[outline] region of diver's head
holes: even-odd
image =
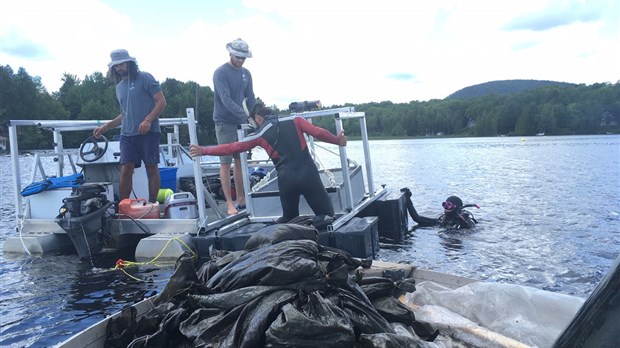
[[[256,124],[260,127],[264,121],[267,116],[272,115],[272,110],[261,103],[257,103],[252,109],[250,116]]]
[[[462,201],[459,197],[455,196],[449,196],[442,204],[443,209],[444,207],[444,213],[448,213],[457,212],[461,210],[463,206],[463,202]]]

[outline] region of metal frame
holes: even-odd
[[[40,161],[40,157],[59,156],[56,165],[56,176],[63,176],[64,166],[64,155],[68,156],[70,162],[74,172],[77,172],[71,155],[78,153],[74,150],[64,150],[62,138],[62,132],[86,130],[91,130],[105,123],[105,121],[95,120],[75,120],[71,121],[45,120],[8,120],[7,124],[9,136],[10,150],[14,175],[12,184],[15,206],[15,217],[18,222],[25,218],[27,211],[21,207],[23,202],[20,194],[23,189],[19,161],[19,151],[17,137],[17,127],[36,127],[49,130],[53,133],[54,143],[54,150],[51,154],[35,154],[35,165],[31,174],[31,182],[35,181],[37,168],[41,174],[43,179],[47,177],[46,173]],[[197,144],[196,123],[192,108],[187,108],[187,118],[162,118],[158,121],[162,127],[173,127],[173,132],[168,134],[168,142],[167,146],[171,155],[174,148],[181,148],[176,152],[178,161],[182,161],[182,154],[190,155],[178,144],[179,134],[179,126],[187,124],[192,142]],[[209,194],[206,198],[203,191],[197,190],[197,195],[207,200],[212,207],[221,215],[213,198]],[[199,221],[204,222],[207,216],[202,204],[202,209]],[[202,183],[202,172],[197,177],[195,172],[196,183]]]
[[[349,175],[343,175],[344,204],[346,213],[339,217],[328,229],[335,230],[345,224],[364,208],[387,192],[385,187],[375,191],[373,181],[372,168],[367,133],[365,113],[355,111],[353,107],[345,107],[296,113],[281,118],[281,120],[288,120],[298,117],[303,117],[309,120],[316,117],[334,117],[335,126],[337,132],[343,129],[343,120],[352,119],[358,119],[362,138],[365,166],[365,174],[364,183],[366,191],[365,197],[361,203],[354,206]],[[75,173],[75,164],[71,157],[72,151],[64,151],[61,132],[85,130],[91,130],[105,122],[100,120],[82,121],[16,120],[11,120],[7,122],[14,174],[13,182],[16,220],[24,219],[26,211],[22,207],[22,198],[20,194],[23,186],[20,179],[19,152],[17,140],[17,127],[33,126],[53,131],[54,141],[54,152],[44,156],[59,156],[57,163],[57,176],[62,176],[64,165],[64,155],[67,155]],[[202,163],[198,160],[193,160],[193,172],[196,185],[197,202],[202,202],[206,200],[217,215],[217,220],[207,223],[207,212],[204,204],[198,204],[199,216],[198,227],[200,232],[215,230],[216,236],[219,229],[228,229],[238,225],[253,222],[265,222],[265,217],[253,217],[254,210],[250,190],[247,155],[241,152],[242,171],[246,198],[246,212],[227,217],[217,208],[217,203],[202,182]],[[174,158],[181,164],[183,155],[190,155],[178,144],[179,134],[179,126],[187,124],[190,139],[190,143],[198,143],[195,117],[193,108],[186,108],[186,118],[163,118],[159,120],[161,127],[173,127],[173,132],[167,134],[167,140],[168,154]],[[348,173],[348,163],[346,147],[339,147],[340,164],[344,173]],[[246,124],[238,127],[238,136],[240,140],[246,136],[246,132],[252,128]],[[36,166],[45,178],[46,173],[38,161]],[[310,136],[310,145],[314,150],[314,140]],[[36,169],[33,169],[32,180],[34,182]],[[39,154],[34,160],[39,160]]]
[[[296,113],[293,113],[288,116],[280,117],[281,121],[291,120],[297,117],[303,117],[307,119],[311,122],[311,118],[322,117],[334,117],[336,132],[337,134],[343,129],[343,125],[342,121],[348,119],[358,119],[360,126],[360,132],[362,136],[362,140],[366,173],[365,177],[366,197],[363,202],[354,207],[353,202],[351,184],[349,175],[344,175],[345,169],[348,174],[348,160],[346,147],[339,146],[339,154],[341,167],[343,171],[343,180],[345,201],[345,205],[347,213],[337,218],[332,225],[328,226],[328,230],[332,231],[337,229],[345,224],[373,201],[387,193],[387,191],[384,186],[376,192],[374,188],[369,142],[367,134],[366,120],[364,112],[355,112],[354,107],[346,107]],[[246,208],[249,215],[248,220],[252,222],[267,222],[272,220],[271,218],[259,217],[254,217],[254,210],[250,188],[247,160],[247,154],[244,152],[240,154],[242,166],[242,172],[244,187],[244,192],[246,199]],[[246,136],[247,132],[253,128],[248,124],[244,124],[239,126],[237,131],[239,140],[243,140]],[[309,136],[309,145],[314,150],[314,141],[313,137]]]

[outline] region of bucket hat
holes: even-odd
[[[111,61],[112,62],[108,63],[108,67],[111,68],[116,65],[119,64],[129,61],[131,61],[136,62],[136,58],[130,56],[127,50],[123,49],[118,49],[116,50],[115,50],[110,53]]]
[[[252,58],[252,54],[247,43],[243,40],[240,38],[228,43],[226,46],[227,51],[235,56],[239,57]]]

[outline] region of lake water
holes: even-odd
[[[399,245],[385,246],[378,255],[380,260],[412,263],[424,268],[488,281],[513,283],[584,297],[588,296],[620,253],[620,135],[599,136],[464,138],[445,139],[371,140],[372,163],[375,184],[385,184],[394,191],[407,187],[413,192],[413,204],[421,215],[436,217],[442,211],[441,204],[449,195],[458,195],[466,203],[477,203],[481,208],[472,210],[479,222],[475,230],[457,233],[431,228],[417,229]],[[3,255],[1,246],[6,238],[15,234],[15,227],[10,158],[4,155],[0,160],[1,223],[0,230],[0,347],[51,346],[128,305],[161,291],[172,272],[171,264],[143,266],[127,270],[134,278],[113,269],[114,259],[96,267],[73,256],[18,257]],[[362,162],[359,142],[351,141],[347,149],[350,158]],[[321,161],[328,166],[338,161],[321,152]],[[22,177],[28,178],[31,169],[26,165]]]

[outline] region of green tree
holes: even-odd
[[[542,130],[549,134],[595,134],[603,132],[620,132],[620,82],[583,85],[545,83],[538,89],[510,88],[510,81],[503,81],[503,94],[490,90],[474,98],[457,100],[451,99],[394,103],[389,101],[344,105],[366,113],[366,123],[369,136],[420,136],[444,132],[449,135],[467,136],[532,135]],[[30,76],[23,67],[15,73],[11,67],[0,65],[0,133],[6,135],[5,121],[9,119],[34,119],[105,120],[111,119],[120,113],[114,85],[99,71],[80,79],[68,73],[63,73],[61,89],[50,95],[41,84],[40,78]],[[185,117],[187,107],[194,107],[199,140],[203,144],[211,144],[216,142],[212,117],[214,98],[212,89],[192,81],[184,82],[168,77],[162,84],[162,89],[169,105],[161,117]],[[23,129],[19,140],[21,149],[50,148],[52,139],[42,129]],[[88,133],[65,136],[65,146],[77,146]],[[313,123],[335,132],[334,120],[330,118],[315,118]],[[348,136],[358,136],[360,131],[357,121],[344,121]],[[180,143],[187,145],[190,139],[182,138]],[[509,94],[510,90],[522,92]],[[529,84],[536,81],[525,81]]]

